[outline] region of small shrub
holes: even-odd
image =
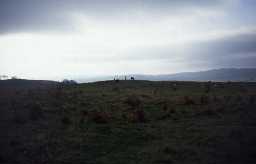
[[[17,140],[11,140],[9,143],[10,146],[13,147],[17,146],[21,144],[21,142]]]
[[[188,110],[184,109],[180,109],[179,112],[183,115],[187,114],[188,112]]]
[[[204,105],[209,103],[209,97],[205,95],[202,95],[200,99],[201,104]]]
[[[134,114],[135,113],[127,113],[125,114],[126,113],[122,114],[122,118],[129,122],[135,122],[136,120]]]
[[[164,102],[162,108],[164,111],[167,111],[169,107],[167,102]]]
[[[26,119],[19,114],[15,114],[14,118],[14,122],[17,124],[25,124],[27,122]]]
[[[83,106],[88,106],[90,104],[88,102],[82,101],[78,103],[80,104],[78,105]]]
[[[28,106],[29,110],[29,116],[30,120],[35,121],[43,117],[43,110],[40,103],[35,103],[31,104]]]
[[[88,111],[84,110],[82,110],[81,113],[82,116],[87,116],[88,115]]]
[[[64,89],[63,91],[64,86],[62,84],[58,84],[54,90],[52,91],[52,95],[56,98],[54,99],[61,100],[64,96]]]
[[[251,104],[255,104],[255,95],[250,95],[249,100],[250,105]]]
[[[167,146],[163,148],[163,152],[167,154],[176,154],[177,153],[176,150],[168,146]]]
[[[123,116],[123,118],[127,119],[129,122],[138,123],[143,123],[147,122],[147,120],[145,116],[145,112],[142,110],[137,110],[135,111],[134,111]]]
[[[158,120],[161,120],[172,119],[176,120],[178,115],[176,114],[178,113],[176,109],[175,108],[171,108],[167,110],[163,115],[158,118]]]
[[[66,116],[63,116],[61,120],[62,124],[67,125],[73,124],[72,123],[72,122],[70,118]]]
[[[114,92],[120,92],[120,88],[118,87],[113,87],[112,90]]]
[[[157,95],[158,91],[157,89],[154,89],[152,92],[153,95]]]
[[[210,108],[209,108],[202,110],[199,114],[199,115],[206,116],[214,116],[218,115],[217,111]]]
[[[74,104],[70,103],[68,104],[64,104],[63,106],[63,110],[68,111],[66,112],[75,111],[78,109]],[[68,100],[67,102],[69,102]]]
[[[78,122],[79,128],[82,128],[82,126],[85,122],[85,118],[83,117],[82,116],[79,120],[79,124]]]
[[[216,108],[216,110],[217,113],[221,113],[225,112],[225,108],[223,107],[220,107]]]
[[[213,101],[215,102],[219,102],[219,100],[217,96],[215,94],[213,97]]]
[[[121,116],[123,120],[127,120],[128,119],[127,114],[123,113],[122,112]]]
[[[232,129],[229,133],[229,138],[239,139],[244,138],[244,136],[243,132],[239,129]]]
[[[195,105],[194,99],[193,101],[189,96],[185,96],[184,99],[184,105]]]
[[[145,123],[147,121],[145,116],[145,112],[142,110],[137,110],[136,113],[136,117],[138,122],[143,123]]]
[[[169,111],[170,114],[172,114],[176,113],[176,110],[173,108],[172,107]]]
[[[238,95],[236,99],[236,102],[239,103],[243,102],[243,99],[241,95]]]
[[[211,81],[210,81],[206,83],[205,86],[205,92],[208,93],[211,91]]]
[[[141,106],[142,102],[139,97],[135,96],[129,96],[125,101],[125,103],[129,105],[132,109],[137,109]]]
[[[172,117],[173,113],[171,112],[165,114],[159,118],[157,119],[160,120],[165,120]]]
[[[91,112],[89,116],[90,118],[93,122],[101,124],[108,123],[110,119],[110,116],[104,112],[92,112],[92,114]]]
[[[177,91],[177,85],[175,84],[174,83],[172,87],[173,91]]]
[[[231,100],[231,96],[224,96],[225,101],[229,102]]]

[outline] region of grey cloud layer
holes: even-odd
[[[26,32],[35,31],[47,31],[52,30],[56,31],[61,30],[73,30],[72,21],[69,14],[73,12],[80,12],[86,15],[93,16],[105,17],[106,16],[121,15],[134,10],[148,12],[146,13],[159,12],[165,12],[169,14],[175,12],[183,10],[187,10],[191,8],[206,8],[219,6],[223,5],[228,1],[222,0],[176,0],[157,0],[159,1],[151,0],[128,0],[130,1],[122,0],[0,0],[0,33]]]
[[[111,65],[118,65],[119,62],[128,62],[127,70],[134,68],[133,64],[137,62],[138,69],[143,66],[139,62],[145,62],[144,68],[154,70],[146,61],[156,61],[159,67],[163,66],[163,69],[158,72],[165,71],[173,65],[178,65],[175,69],[186,68],[196,69],[203,68],[236,67],[256,67],[256,31],[249,30],[242,33],[236,33],[237,29],[253,29],[248,27],[256,27],[256,0],[0,0],[0,38],[5,36],[5,34],[13,34],[21,32],[33,33],[48,32],[60,32],[61,36],[76,29],[72,14],[77,12],[83,16],[88,16],[92,21],[89,32],[85,33],[84,38],[89,37],[84,48],[82,44],[85,40],[79,41],[81,47],[77,46],[75,42],[69,47],[78,48],[78,54],[71,52],[61,57],[60,66],[67,69],[67,64],[80,64],[83,69],[84,65],[92,63],[96,65],[105,62]],[[181,46],[171,45],[166,45],[170,39],[165,42],[166,36],[175,39],[183,38],[183,31],[186,36],[193,32],[192,41]],[[119,41],[126,38],[128,43],[141,38],[142,43],[146,42],[150,43],[133,46],[128,45],[126,49],[113,50]],[[57,47],[49,47],[45,48],[48,56],[64,55],[52,51],[52,49],[62,49],[63,45],[57,42]],[[115,35],[123,35],[123,38],[119,36],[113,39],[113,46],[107,49],[104,49],[105,44],[102,40],[110,38]],[[214,39],[206,34],[213,32],[220,32],[225,31],[229,35],[219,34],[218,39]],[[135,32],[134,36],[141,35],[137,37],[126,35],[128,31]],[[167,23],[160,22],[161,18],[165,18],[168,17]],[[148,29],[148,31],[140,35],[148,26],[156,26]],[[95,27],[95,33],[101,32],[98,36],[90,32]],[[103,69],[98,67],[92,68],[92,72]],[[92,47],[89,44],[94,38],[96,40]],[[36,49],[30,56],[41,50]],[[13,56],[21,55],[14,51]],[[198,10],[199,15],[191,13]],[[139,19],[143,19],[146,17],[145,23]],[[122,23],[122,18],[126,21],[124,25]],[[102,35],[108,31],[110,35]],[[7,56],[7,54],[1,55],[0,53],[0,57]],[[176,31],[180,35],[173,35]],[[103,52],[97,53],[100,48]],[[11,49],[14,44],[10,42]],[[83,52],[88,46],[89,50]],[[44,63],[49,63],[47,58]],[[22,37],[19,41],[23,43]],[[116,67],[115,71],[121,68]],[[208,17],[207,14],[214,15]],[[20,42],[15,43],[20,46]],[[9,69],[9,64],[5,67]],[[14,60],[9,57],[10,61]],[[153,42],[156,40],[161,42]],[[125,40],[122,44],[126,44]],[[31,49],[28,45],[27,49]]]
[[[114,56],[99,56],[98,58],[94,58],[94,60],[99,61],[111,62],[126,61],[158,61],[173,63],[181,63],[188,62],[195,67],[195,68],[201,64],[204,66],[219,67],[238,67],[247,66],[254,67],[256,64],[256,31],[252,31],[244,33],[234,35],[211,40],[205,41],[199,41],[185,44],[182,49],[171,45],[169,46],[138,47],[137,49],[133,49],[125,54],[120,53]],[[88,60],[88,57],[84,56],[80,56],[73,58],[71,57],[67,60],[74,60],[77,62],[82,62]]]
[[[207,65],[223,67],[242,66],[249,66],[253,67],[256,66],[256,31],[252,31],[244,34],[239,34],[235,35],[207,41],[197,42],[190,43],[185,45],[183,50],[176,48],[172,46],[156,47],[151,47],[145,48],[141,50],[135,50],[130,53],[131,55],[124,58],[120,57],[115,60],[163,60],[171,62],[169,63],[176,62],[182,62],[188,60],[192,64],[196,65],[199,63],[203,63]]]
[[[189,50],[186,54],[190,56],[190,61],[195,63],[203,63],[206,65],[214,67],[218,66],[219,67],[241,67],[245,66],[250,67],[255,67],[256,65],[256,31],[252,31],[251,33],[241,34],[236,35],[210,41],[204,42],[195,43],[191,45],[188,49]]]

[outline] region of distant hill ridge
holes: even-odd
[[[167,81],[171,80],[184,81],[210,81],[208,80],[215,81],[256,81],[256,68],[240,68],[242,69],[234,68],[227,68],[223,69],[217,69],[204,71],[196,72],[185,72],[173,74],[161,75],[135,75],[136,79],[150,80],[157,81]]]
[[[171,74],[148,75],[138,74],[128,75],[123,75],[117,77],[121,80],[125,79],[125,76],[126,76],[128,80],[130,77],[135,77],[135,80],[139,80],[160,81],[237,81],[256,82],[256,68],[225,68],[221,69],[216,69],[204,71],[194,72],[186,72]],[[11,79],[9,80],[0,80],[0,88],[3,87],[11,86],[20,87],[40,87],[56,85],[58,82],[54,81],[44,80],[33,80],[15,79]],[[89,78],[85,78],[81,77],[77,78],[71,78],[74,80],[80,83],[89,82],[102,81],[109,80],[113,80],[115,76],[97,76],[99,77]]]
[[[193,72],[186,72],[171,74],[148,75],[139,74],[129,75],[125,75],[117,76],[122,80],[126,76],[128,80],[132,75],[136,80],[140,80],[161,81],[240,81],[255,82],[256,80],[256,68],[223,68],[221,69],[214,69],[205,71]],[[86,82],[100,81],[107,80],[111,80],[115,77],[113,76],[99,76],[101,77],[89,78],[80,78],[74,79],[81,83]]]
[[[30,89],[35,88],[43,88],[53,86],[54,86],[59,82],[44,80],[34,80],[18,79],[9,79],[7,80],[0,80],[0,89],[17,88],[15,89],[24,88]]]

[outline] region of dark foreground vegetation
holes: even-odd
[[[170,164],[180,163],[209,164],[252,164],[256,163],[256,83],[236,83],[164,82],[134,81],[109,81],[75,85],[62,85],[52,82],[31,82],[27,85],[28,81],[19,81],[19,85],[16,85],[17,81],[8,80],[0,82],[0,164],[59,164],[72,163],[77,164],[81,163],[88,164]]]

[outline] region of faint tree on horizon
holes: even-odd
[[[16,76],[13,76],[10,78],[14,80],[17,79],[19,78]]]
[[[64,79],[62,82],[63,84],[68,85],[76,85],[78,83],[74,80],[72,80]]]
[[[8,77],[7,75],[0,75],[0,80],[4,80],[9,78]]]

